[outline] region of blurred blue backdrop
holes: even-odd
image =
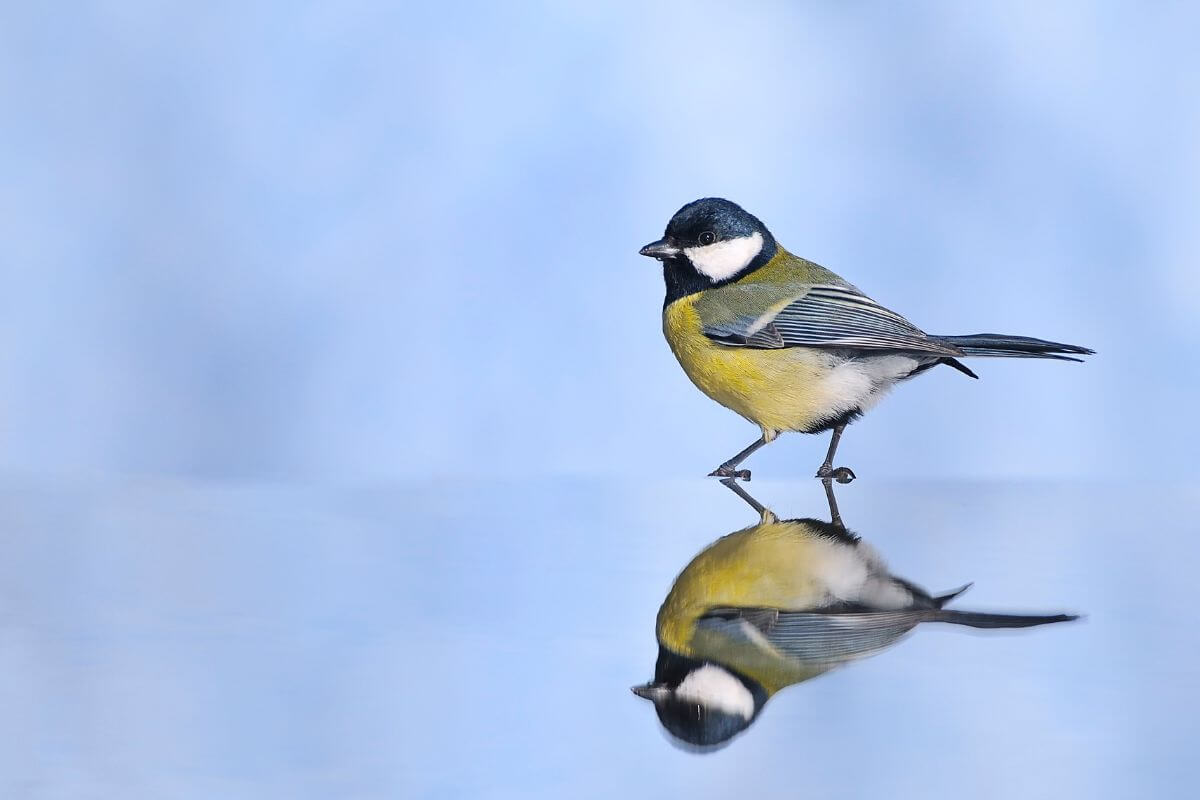
[[[659,334],[661,278],[656,264],[636,255],[681,204],[701,195],[726,195],[759,214],[791,250],[832,267],[924,328],[942,333],[1013,332],[1088,344],[1100,352],[1089,365],[986,361],[978,383],[943,369],[901,388],[848,436],[842,456],[863,475],[1090,476],[1127,473],[1149,463],[1174,474],[1196,475],[1192,421],[1170,419],[1197,391],[1200,228],[1200,53],[1193,44],[1200,13],[1183,5],[919,3],[897,8],[866,4],[492,3],[8,3],[0,13],[0,228],[4,292],[0,296],[0,469],[47,474],[116,472],[348,481],[503,471],[596,474],[623,470],[631,458],[643,473],[698,476],[751,439],[755,429],[701,396],[680,372]],[[826,443],[792,436],[752,459],[753,469],[781,476],[809,474]]]

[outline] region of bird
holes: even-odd
[[[846,483],[857,477],[850,468],[832,466],[845,427],[874,406],[894,384],[944,364],[972,378],[979,377],[958,359],[965,357],[1013,357],[1082,361],[1077,356],[1094,354],[1090,348],[1028,337],[996,334],[930,335],[879,303],[830,270],[788,252],[759,219],[728,199],[709,197],[685,204],[669,221],[663,237],[641,248],[640,254],[662,262],[666,290],[662,316],[665,339],[687,376],[706,395],[760,427],[761,434],[755,441],[716,468],[710,476],[750,480],[750,471],[737,468],[747,457],[785,431],[809,433],[832,431],[828,451],[816,475]]]
[[[652,682],[632,687],[633,693],[652,702],[662,725],[681,746],[707,751],[722,746],[757,720],[766,703],[779,691],[890,647],[921,623],[939,622],[984,629],[1032,627],[1078,619],[1073,614],[1007,614],[952,610],[945,607],[971,585],[935,596],[914,583],[891,574],[877,551],[843,525],[812,518],[781,520],[738,488],[732,478],[724,481],[760,512],[758,523],[718,539],[690,561],[675,580],[657,615],[655,630],[659,650]]]

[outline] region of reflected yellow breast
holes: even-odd
[[[697,556],[680,574],[659,611],[656,633],[660,642],[673,651],[694,658],[710,658],[737,668],[762,683],[770,692],[828,670],[828,665],[815,666],[786,660],[774,652],[744,647],[725,652],[720,641],[696,637],[695,619],[717,606],[805,609],[818,606],[826,602],[826,588],[819,571],[823,551],[829,547],[798,521],[760,525],[723,537]]]
[[[825,598],[825,586],[815,569],[820,562],[822,544],[813,538],[801,523],[788,522],[760,525],[723,537],[697,556],[678,577],[659,613],[659,637],[670,646],[684,652],[691,633],[691,620],[711,608],[722,606],[747,607],[806,608],[821,604]]]

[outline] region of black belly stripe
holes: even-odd
[[[802,432],[810,434],[820,433],[826,431],[832,430],[840,425],[851,423],[863,415],[860,408],[855,408],[842,414],[824,419],[805,429]]]

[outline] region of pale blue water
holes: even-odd
[[[730,796],[1090,797],[1188,797],[1198,710],[1194,660],[1200,648],[1193,604],[1200,494],[1193,485],[929,482],[853,484],[838,492],[845,521],[880,551],[894,572],[935,590],[976,582],[957,608],[1083,612],[1084,621],[1019,632],[976,632],[927,625],[889,651],[780,693],[747,732],[713,755],[684,752],[669,743],[649,706],[628,691],[654,674],[654,614],[678,570],[714,538],[755,522],[755,514],[714,481],[512,480],[417,482],[347,490],[132,480],[65,487],[9,480],[0,499],[0,796],[21,798],[502,797]],[[783,516],[825,516],[819,482],[753,482],[756,495]]]

